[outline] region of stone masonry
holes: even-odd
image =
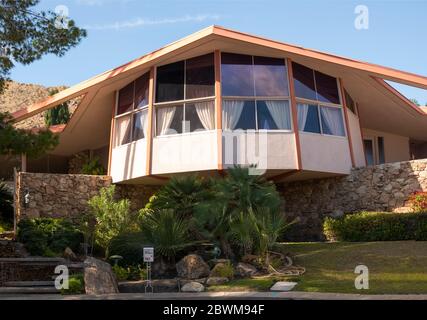
[[[286,216],[291,220],[296,218],[300,221],[292,227],[288,234],[290,240],[323,240],[322,223],[326,216],[338,217],[346,213],[352,213],[365,210],[374,211],[408,211],[407,202],[408,197],[415,191],[427,191],[427,159],[386,164],[353,169],[350,175],[331,178],[294,182],[278,186],[279,190],[284,197]]]
[[[62,174],[26,173],[19,173],[17,180],[17,219],[43,217],[66,218],[76,219],[80,214],[88,211],[87,201],[92,197],[98,194],[101,187],[106,187],[112,184],[111,177],[107,176],[101,176]],[[135,211],[143,207],[150,197],[156,191],[155,187],[132,185],[117,185],[116,189],[119,198],[128,198],[131,202],[131,209]],[[27,207],[24,203],[24,196],[28,190],[30,201]]]

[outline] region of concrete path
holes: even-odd
[[[0,295],[0,300],[427,300],[427,294],[419,295],[415,294],[405,295],[375,295],[353,294],[327,293],[290,292],[289,292],[206,292],[202,293],[162,293],[152,294],[130,293],[116,294],[93,296],[86,295],[72,296],[50,295],[51,294],[37,295]]]

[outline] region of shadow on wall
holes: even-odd
[[[410,195],[416,191],[427,191],[427,159],[392,163],[353,169],[350,175],[342,177],[338,177],[295,182],[279,185],[278,188],[285,200],[285,211],[288,219],[298,218],[299,222],[289,229],[286,240],[293,241],[315,241],[324,240],[322,229],[323,219],[328,216],[338,217],[344,214],[365,211],[379,211],[396,212],[409,211],[406,203]]]

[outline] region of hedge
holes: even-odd
[[[387,241],[414,240],[427,241],[427,212],[394,213],[380,212],[359,212],[361,213],[349,214],[339,218],[326,218],[323,225],[323,231],[327,240],[332,241],[347,241],[351,242],[372,241]]]

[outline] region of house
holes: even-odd
[[[89,150],[101,158],[114,182],[122,184],[160,184],[173,175],[190,173],[215,174],[237,164],[243,165],[256,164],[261,173],[278,182],[330,177],[349,174],[352,168],[427,157],[427,114],[424,109],[416,106],[387,83],[388,80],[427,89],[427,77],[303,48],[215,26],[211,26],[126,64],[64,90],[44,101],[25,108],[13,114],[15,121],[20,121],[74,98],[82,97],[80,104],[67,125],[54,127],[60,138],[60,144],[47,158],[54,172],[67,173],[67,159],[84,150]],[[23,158],[23,169],[37,171],[41,160],[36,164]]]

